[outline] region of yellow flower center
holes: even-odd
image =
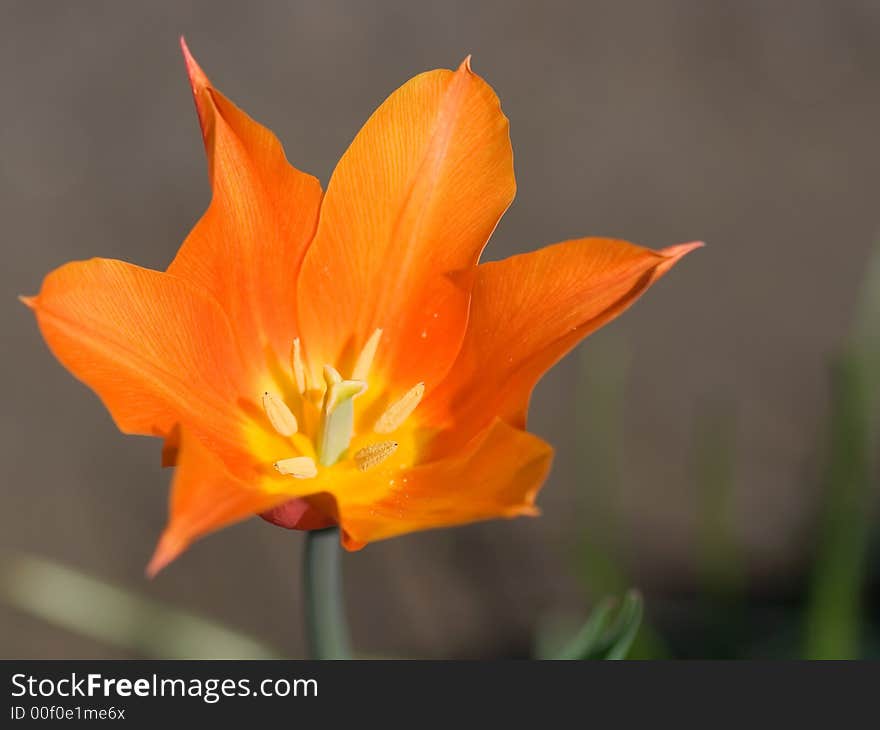
[[[386,462],[399,452],[401,436],[409,442],[404,425],[418,406],[425,392],[424,383],[418,383],[385,407],[367,428],[363,426],[364,418],[360,419],[361,433],[356,432],[355,410],[358,397],[367,391],[371,368],[383,332],[378,328],[366,343],[355,361],[350,378],[345,378],[331,365],[323,365],[323,383],[313,383],[303,359],[301,344],[298,339],[293,342],[291,354],[291,367],[296,394],[285,398],[273,392],[263,392],[262,405],[266,419],[276,433],[288,441],[291,453],[279,453],[273,466],[280,474],[299,479],[313,479],[323,470],[339,465],[365,472]],[[411,445],[401,451],[412,452]]]

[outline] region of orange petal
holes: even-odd
[[[236,398],[246,377],[227,317],[213,299],[188,282],[169,275],[113,260],[94,259],[69,263],[50,273],[44,281],[40,294],[29,301],[48,346],[65,367],[97,393],[120,429],[126,433],[171,436],[174,425],[181,421],[197,428],[203,437],[221,449],[227,448],[233,435],[238,432]]]
[[[474,267],[489,236],[514,196],[515,186],[507,120],[492,89],[472,71],[466,60],[456,72],[437,70],[418,75],[393,93],[369,119],[335,169],[322,206],[318,230],[304,260],[298,284],[300,328],[312,368],[332,362],[347,374],[357,354],[377,327],[384,331],[374,366],[407,387],[419,381],[436,382],[449,366],[460,345],[466,321],[469,292],[446,276],[448,272]]]
[[[169,522],[161,537],[147,569],[148,575],[152,577],[177,557],[198,537],[273,508],[290,499],[287,495],[264,491],[233,476],[218,457],[189,432],[183,430],[176,469],[171,490]]]
[[[627,309],[643,292],[688,252],[704,244],[697,242],[655,251],[617,240],[588,238],[551,245],[538,251],[479,266],[473,293],[471,315],[465,341],[450,374],[419,408],[422,416],[450,430],[434,445],[438,452],[461,443],[497,416],[518,427],[524,427],[530,393],[539,378],[580,340]]]
[[[314,232],[322,193],[318,180],[293,168],[286,160],[280,141],[267,129],[258,124],[212,87],[209,80],[181,41],[207,152],[213,195],[210,207],[187,238],[168,271],[201,285],[215,296],[229,315],[247,352],[263,358],[267,344],[283,363],[296,333],[296,277],[305,251]]]
[[[452,456],[411,468],[395,481],[395,488],[377,499],[369,499],[371,489],[345,490],[335,495],[347,548],[358,549],[365,543],[414,531],[457,525],[494,518],[537,514],[534,499],[549,471],[553,450],[546,442],[533,435],[498,420]]]

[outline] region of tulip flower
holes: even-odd
[[[152,271],[127,262],[99,258],[68,263],[48,274],[38,295],[27,299],[48,346],[64,366],[98,395],[121,431],[164,438],[163,462],[175,466],[168,523],[148,569],[154,574],[205,533],[258,514],[281,526],[308,530],[337,525],[347,549],[410,532],[495,518],[537,514],[534,500],[551,467],[552,447],[525,429],[530,395],[539,378],[583,338],[621,313],[699,242],[655,250],[608,238],[577,238],[503,260],[480,264],[481,251],[515,194],[509,127],[494,90],[464,62],[456,69],[424,72],[401,86],[373,113],[342,157],[326,187],[288,163],[278,139],[218,92],[182,44],[207,155],[213,199],[166,271]]]

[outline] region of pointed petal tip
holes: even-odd
[[[36,310],[36,296],[31,296],[19,295],[18,300],[31,310]]]
[[[473,73],[471,62],[472,62],[472,54],[468,54],[461,63],[459,67],[459,71],[465,71],[468,73]]]
[[[160,539],[153,555],[145,569],[145,574],[149,579],[153,579],[161,571],[181,554],[187,546],[166,532]]]
[[[193,56],[183,35],[180,35],[180,44],[186,66],[187,71],[194,94],[210,85],[208,78]]]
[[[676,259],[680,258],[694,250],[705,247],[705,242],[701,241],[692,242],[679,244],[667,247],[662,250],[664,256]]]

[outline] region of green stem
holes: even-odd
[[[350,639],[345,615],[341,566],[341,551],[338,527],[306,532],[306,537],[304,573],[304,583],[306,607],[306,627],[309,651],[313,659],[351,659]]]

